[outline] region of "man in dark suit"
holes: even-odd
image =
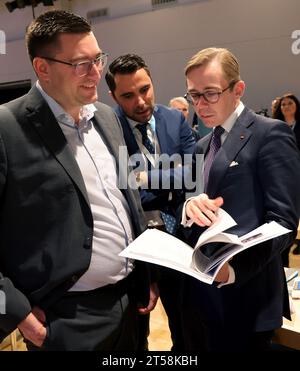
[[[105,77],[112,96],[118,105],[116,111],[121,122],[129,154],[132,160],[136,159],[139,164],[136,170],[141,188],[140,193],[143,207],[145,211],[149,227],[156,227],[173,234],[177,233],[176,211],[179,204],[185,200],[185,195],[182,190],[184,180],[182,175],[191,162],[195,144],[190,126],[181,112],[155,103],[154,92],[150,71],[144,60],[135,54],[127,54],[117,58],[110,64]],[[168,317],[173,343],[173,350],[182,350],[182,341],[180,317],[180,309],[178,302],[180,291],[181,277],[179,273],[166,268],[160,268],[160,276],[159,284],[160,296]]]
[[[27,47],[38,81],[28,94],[0,108],[0,226],[1,236],[0,259],[0,290],[5,293],[6,303],[5,313],[0,313],[0,334],[2,338],[17,327],[22,333],[30,350],[136,350],[138,333],[136,323],[138,311],[148,313],[155,305],[157,298],[154,292],[150,293],[147,266],[122,258],[118,254],[146,227],[138,193],[130,188],[119,189],[117,185],[126,182],[126,169],[119,167],[119,146],[125,146],[119,121],[112,109],[105,105],[97,102],[97,87],[108,56],[100,49],[88,22],[83,18],[68,12],[56,10],[45,13],[32,22],[27,31]]]
[[[226,49],[218,48],[209,48],[198,52],[186,65],[187,96],[199,116],[207,127],[214,128],[213,132],[199,141],[195,152],[204,154],[204,179],[205,193],[188,200],[184,209],[187,220],[183,219],[183,224],[192,227],[185,229],[189,243],[193,246],[203,229],[216,220],[216,212],[221,205],[236,220],[237,226],[229,230],[238,235],[243,235],[266,222],[275,221],[292,231],[291,233],[260,244],[236,255],[220,271],[212,285],[205,284],[192,278],[186,278],[184,290],[183,325],[187,351],[214,350],[268,350],[270,346],[273,330],[281,326],[283,315],[289,317],[288,293],[280,253],[290,245],[296,233],[300,211],[300,158],[293,134],[284,122],[263,117],[246,108],[240,100],[244,92],[245,84],[240,78],[239,65],[233,54]]]

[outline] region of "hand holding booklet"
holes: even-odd
[[[265,224],[240,237],[239,236],[223,232],[237,224],[227,212],[220,208],[218,211],[217,220],[207,229],[201,234],[194,248],[173,236],[156,229],[148,229],[137,238],[124,250],[119,255],[125,257],[144,261],[160,265],[174,269],[189,275],[205,283],[212,284],[221,267],[235,255],[252,246],[287,233],[292,232],[274,221]]]

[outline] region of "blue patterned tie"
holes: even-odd
[[[151,154],[155,154],[155,149],[152,143],[147,134],[147,127],[148,123],[144,123],[146,124],[140,124],[136,126],[139,131],[141,132],[142,138],[142,142],[144,146],[149,152]],[[166,231],[171,234],[175,234],[177,225],[176,218],[171,215],[161,211],[160,213],[163,221],[165,225]]]
[[[142,142],[145,147],[149,152],[151,154],[155,154],[155,149],[151,141],[148,136],[147,131],[147,127],[149,124],[147,123],[143,123],[145,124],[140,124],[136,126],[139,131],[141,132],[142,138]]]
[[[224,132],[225,131],[221,126],[217,126],[214,130],[212,136],[209,150],[205,158],[204,171],[204,189],[206,192],[209,177],[209,173],[213,162],[215,157],[221,146],[221,136]]]
[[[161,211],[161,218],[163,219],[165,226],[166,231],[170,234],[175,234],[177,227],[177,225],[176,218],[170,214],[166,213]]]

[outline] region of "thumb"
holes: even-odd
[[[222,206],[224,202],[223,198],[221,197],[217,197],[215,200],[215,205],[218,207]]]

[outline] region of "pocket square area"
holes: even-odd
[[[232,161],[230,165],[228,166],[230,167],[237,166],[240,164],[238,162],[234,161]]]

